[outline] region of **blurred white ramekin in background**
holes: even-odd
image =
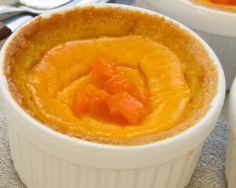
[[[235,188],[236,186],[236,144],[236,79],[235,79],[232,85],[230,93],[229,102],[229,122],[230,126],[229,133],[229,137],[227,149],[226,162],[226,178],[228,182],[228,188]]]
[[[142,7],[159,12],[163,14],[171,17],[177,20],[195,30],[213,49],[220,60],[223,66],[226,78],[227,85],[227,89],[229,89],[236,74],[236,13],[232,13],[209,8],[192,3],[191,0],[136,0],[135,5]]]

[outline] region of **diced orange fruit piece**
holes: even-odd
[[[73,111],[78,115],[79,115],[82,113],[98,114],[102,114],[106,113],[107,109],[106,101],[109,96],[108,93],[107,93],[103,90],[98,89],[98,88],[91,84],[88,85],[88,86],[81,90],[74,93],[74,96],[72,104]]]
[[[88,95],[87,97],[84,90],[82,91],[78,91],[74,92],[74,94],[72,102],[72,108],[73,112],[77,115],[81,115],[79,114],[87,112],[89,111],[89,100]]]
[[[111,60],[106,57],[99,56],[94,59],[92,69],[91,82],[88,86],[81,90],[75,92],[73,100],[72,109],[76,115],[80,115],[82,113],[86,113],[95,115],[99,115],[103,117],[110,117],[115,120],[121,122],[127,122],[132,124],[136,123],[141,119],[147,114],[147,110],[148,96],[146,91],[139,91],[137,87],[130,80],[128,76],[119,72],[115,64]]]
[[[137,98],[141,102],[147,104],[148,98],[148,96],[147,91],[139,91],[136,86],[132,83],[127,75],[120,73],[117,69],[115,65],[111,60],[106,57],[97,57],[94,62],[94,64],[92,72],[92,82],[108,92],[108,93],[113,94],[122,92],[126,91]]]
[[[125,92],[123,91],[132,92],[136,89],[134,84],[131,82],[130,82],[129,78],[124,75],[120,74],[115,74],[111,76],[109,80],[107,80],[104,84],[104,89],[108,92],[112,94],[116,93]]]
[[[143,91],[139,91],[138,89],[130,80],[126,75],[119,73],[112,75],[109,80],[107,80],[104,84],[104,88],[108,93],[113,94],[118,93],[127,92],[138,99],[141,102],[147,104],[148,99],[147,92]]]
[[[94,59],[92,69],[92,82],[93,82],[98,85],[102,86],[106,80],[107,81],[113,75],[117,73],[117,70],[115,65],[111,60],[104,56],[98,56]]]
[[[108,103],[108,108],[112,116],[119,120],[119,119],[123,118],[128,122],[132,124],[136,123],[137,122],[141,119],[147,114],[147,110],[145,106],[135,98],[125,92],[121,93],[119,93],[114,95],[109,98]]]

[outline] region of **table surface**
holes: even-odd
[[[207,140],[204,146],[198,163],[191,180],[187,188],[226,188],[226,182],[224,174],[225,168],[225,157],[226,145],[228,134],[227,106],[228,97],[227,95],[225,104],[219,120],[216,127]],[[0,109],[0,188],[25,188],[18,175],[14,168],[10,153],[9,145],[8,141],[7,130],[4,115]],[[9,3],[14,2],[14,0],[0,0],[0,5]],[[118,0],[118,2],[123,3],[130,2],[134,0]],[[1,108],[1,102],[0,105]]]

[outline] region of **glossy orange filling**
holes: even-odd
[[[27,86],[31,93],[35,93],[32,100],[36,103],[38,114],[55,123],[60,120],[60,127],[68,132],[71,123],[73,126],[73,133],[80,135],[89,133],[90,137],[98,139],[104,135],[108,135],[117,139],[123,139],[139,137],[142,135],[155,134],[169,130],[185,119],[187,114],[191,108],[188,108],[192,94],[184,76],[184,68],[181,63],[172,51],[160,44],[155,43],[147,38],[138,36],[126,36],[128,37],[110,38],[103,38],[68,42],[55,47],[48,51],[41,60],[34,66],[28,74],[28,82]],[[121,47],[123,47],[124,53],[120,53]],[[125,124],[126,129],[122,128]]]
[[[114,63],[108,58],[103,56],[98,56],[94,61],[92,67],[92,73],[90,83],[84,88],[75,91],[72,104],[72,109],[78,117],[83,113],[103,117],[101,118],[112,119],[121,123],[126,123],[135,124],[147,114],[148,110],[147,108],[148,98],[146,89],[139,91],[135,84],[131,81],[127,75],[119,71]]]

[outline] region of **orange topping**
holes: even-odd
[[[106,81],[111,78],[112,75],[117,74],[117,70],[115,65],[111,60],[104,56],[98,56],[94,59],[92,69],[92,82],[98,85],[102,86],[104,83]]]
[[[134,83],[132,83],[127,75],[120,73],[115,65],[111,60],[106,57],[101,56],[97,58],[96,58],[94,62],[93,70],[92,71],[92,81],[93,83],[98,85],[108,92],[108,93],[113,94],[123,92],[127,92],[135,97],[141,102],[145,104],[149,103],[148,102],[147,90],[141,91],[138,90]]]
[[[96,114],[100,115],[106,112],[107,110],[106,104],[106,100],[109,95],[103,90],[98,89],[98,88],[91,84],[90,84],[81,90],[75,92],[72,104],[72,108],[74,112],[78,115],[79,115],[82,113]]]
[[[236,5],[236,0],[209,0],[213,3],[219,4],[232,5]]]
[[[133,124],[135,123],[142,118],[147,114],[147,110],[143,104],[134,97],[128,94],[128,93],[122,92],[124,93],[119,93],[112,96],[108,99],[108,106],[110,113],[115,119],[120,120],[123,118],[127,120],[128,122]]]
[[[104,83],[104,89],[111,94],[120,93],[125,91],[131,94],[135,97],[141,102],[147,104],[147,98],[148,98],[146,93],[145,92],[145,91],[142,92],[137,89],[137,88],[130,80],[126,75],[122,74],[113,74],[115,75],[111,75],[110,79],[109,79],[105,82]]]
[[[148,99],[146,91],[139,91],[135,84],[131,82],[128,76],[119,72],[115,64],[111,60],[106,57],[101,56],[96,58],[93,63],[92,70],[91,83],[86,87],[75,92],[72,104],[72,109],[76,115],[80,115],[82,113],[90,114],[94,115],[98,115],[102,117],[111,117],[114,121],[125,122],[135,124],[147,114],[147,107]]]

